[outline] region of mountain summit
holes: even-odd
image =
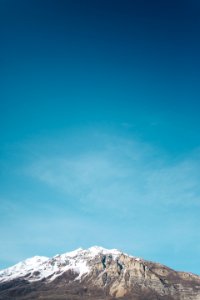
[[[138,300],[153,300],[157,299],[170,300],[200,300],[200,277],[190,273],[178,272],[160,264],[151,262],[128,255],[115,249],[110,250],[100,247],[95,246],[85,250],[81,248],[74,251],[55,256],[51,258],[40,256],[36,256],[21,262],[7,269],[0,271],[0,300],[13,299],[61,299],[74,300],[78,299],[91,300],[115,299]]]

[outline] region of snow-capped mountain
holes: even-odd
[[[17,278],[21,278],[25,277],[29,281],[38,281],[44,279],[52,281],[57,277],[61,275],[65,272],[69,270],[74,271],[78,276],[75,280],[81,279],[82,275],[86,274],[90,271],[89,262],[93,259],[98,255],[111,255],[115,259],[119,256],[121,252],[115,249],[110,250],[100,247],[95,246],[86,250],[79,248],[75,250],[61,255],[57,255],[52,258],[41,256],[35,256],[19,263],[7,269],[0,271],[0,283],[12,280]]]
[[[0,272],[0,300],[13,299],[68,299],[73,300],[77,299],[90,300],[116,299],[139,300],[161,299],[166,300],[200,300],[200,277],[189,273],[177,272],[160,264],[146,261],[142,259],[130,256],[116,249],[109,250],[104,248],[95,246],[85,250],[80,248],[74,251],[55,256],[52,258],[37,256],[28,259]]]

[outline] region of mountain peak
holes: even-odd
[[[113,299],[117,298],[124,299],[152,299],[175,300],[200,300],[200,277],[189,273],[185,273],[177,272],[167,267],[160,264],[146,261],[126,254],[116,249],[108,249],[98,246],[94,246],[87,249],[79,248],[73,251],[58,255],[51,258],[40,256],[35,256],[19,263],[14,266],[4,270],[0,271],[0,299],[37,299],[39,294],[44,299],[62,299],[66,296],[75,300],[81,299],[88,300],[105,299]]]
[[[18,278],[26,276],[27,280],[32,281],[36,281],[40,280],[44,278],[49,278],[54,279],[58,276],[70,269],[79,274],[78,280],[84,274],[89,273],[88,261],[101,254],[106,255],[111,254],[115,259],[121,252],[115,249],[108,250],[108,249],[98,246],[93,246],[87,249],[79,248],[75,250],[62,254],[58,254],[51,258],[43,256],[36,256],[27,259],[9,268],[0,271],[0,282],[4,282]],[[30,274],[29,278],[26,274]]]

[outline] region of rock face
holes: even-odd
[[[200,300],[200,277],[189,273],[177,272],[167,267],[160,264],[129,256],[117,250],[109,250],[98,247],[93,247],[86,250],[79,249],[72,252],[56,256],[50,259],[43,257],[34,257],[18,264],[6,270],[0,271],[0,300],[13,299],[62,299],[73,300],[77,299],[90,300],[116,299],[131,300],[157,300],[161,299],[166,300]]]

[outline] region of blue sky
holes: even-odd
[[[0,91],[0,125],[1,131],[0,154],[0,268],[4,268],[33,255],[45,255],[50,256],[77,248],[98,245],[110,248],[118,248],[133,255],[160,262],[179,270],[189,271],[200,274],[199,268],[200,238],[199,234],[200,190],[200,150],[199,91],[200,67],[199,53],[200,7],[198,1],[152,1],[83,1],[11,1],[1,1],[0,18],[1,34],[1,59],[0,77],[2,85]]]

